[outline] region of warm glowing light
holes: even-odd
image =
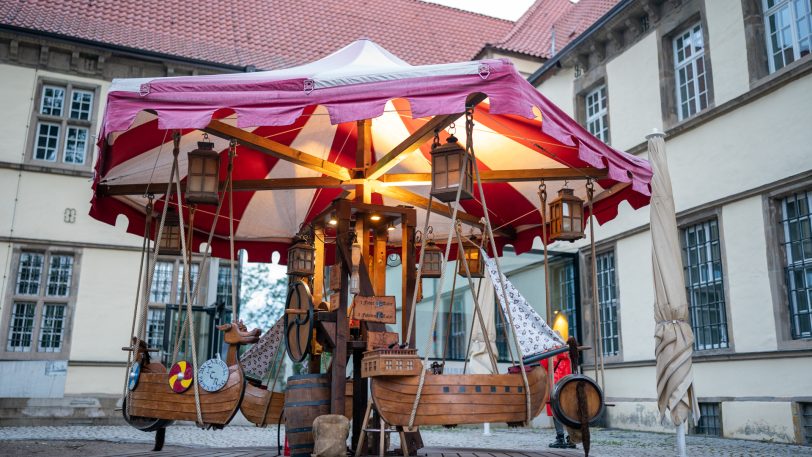
[[[381,216],[376,214],[374,214],[370,216],[370,220],[372,221],[376,221],[376,222],[381,220]]]
[[[332,226],[338,225],[337,224],[337,219],[335,211],[332,211],[330,214],[328,221],[328,224]]]
[[[565,314],[555,311],[555,316],[553,326],[553,330],[560,334],[562,338],[566,341],[569,337],[569,326],[567,318]]]
[[[394,231],[395,229],[395,227],[393,223],[391,221],[387,226],[387,231]]]

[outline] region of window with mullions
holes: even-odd
[[[615,261],[614,252],[608,252],[603,254],[596,256],[596,266],[598,290],[598,299],[601,321],[601,333],[603,350],[603,354],[607,356],[617,355],[619,351],[618,316],[618,303],[615,273]]]
[[[497,300],[496,307],[495,324],[495,328],[497,355],[498,362],[511,362],[509,342],[509,325],[506,321],[506,317],[501,315],[500,305]]]
[[[11,353],[60,353],[66,348],[65,340],[69,315],[69,306],[76,294],[74,272],[74,255],[45,251],[21,251],[17,259],[16,274],[9,312],[5,329],[5,351]]]
[[[609,143],[608,111],[607,106],[607,98],[606,85],[602,85],[588,93],[584,99],[585,104],[586,124],[588,131],[596,137],[605,143]]]
[[[682,230],[682,248],[684,271],[692,327],[695,339],[694,344],[695,350],[728,348],[728,336],[726,316],[720,241],[717,221],[714,219],[687,227]]]
[[[812,2],[808,0],[763,0],[765,31],[770,72],[774,72],[795,61],[808,55],[812,52]]]
[[[719,403],[706,403],[700,402],[698,404],[700,412],[700,418],[694,430],[695,434],[710,436],[721,436],[722,433],[721,410]]]
[[[183,272],[184,268],[182,259],[178,258],[171,260],[168,258],[165,260],[160,260],[156,262],[150,293],[150,302],[154,304],[177,304],[185,302],[185,295],[183,281]],[[200,265],[197,263],[192,263],[190,281],[190,293],[194,293],[194,288],[196,283]],[[206,297],[205,279],[202,279],[201,288],[198,294],[198,297],[194,304],[204,304]]]
[[[55,164],[89,167],[90,163],[91,143],[96,97],[95,89],[77,87],[71,83],[46,82],[41,84],[38,102],[32,125],[34,125],[32,158],[34,162],[49,162]]]
[[[785,270],[790,316],[790,326],[793,339],[812,338],[812,215],[812,191],[796,193],[781,200],[781,208],[784,250],[786,262]]]
[[[566,316],[568,321],[570,335],[575,337],[580,343],[581,339],[580,328],[578,321],[577,303],[576,298],[575,268],[573,260],[569,260],[558,265],[551,265],[551,289],[552,307],[553,311],[563,312]]]
[[[677,35],[673,40],[673,45],[676,85],[677,112],[679,120],[685,120],[708,107],[708,91],[703,32],[700,24],[695,24]]]
[[[149,348],[162,348],[164,341],[165,313],[165,309],[161,308],[153,308],[148,309],[147,322],[147,342]]]
[[[227,306],[230,306],[231,302],[231,269],[227,262],[221,262],[218,271],[216,298],[217,303],[223,303]]]
[[[452,360],[464,360],[466,356],[466,338],[468,330],[466,327],[466,317],[464,300],[459,297],[456,297],[450,312],[446,312],[448,335],[445,335],[447,339],[445,343],[447,346],[447,359]],[[444,308],[448,309],[448,299],[444,301]]]
[[[178,265],[176,303],[185,303],[184,278],[184,266],[181,261]],[[193,263],[190,270],[191,271],[189,279],[189,289],[190,296],[194,294],[195,285],[199,271],[199,264]],[[201,291],[198,293],[202,293],[202,289]]]

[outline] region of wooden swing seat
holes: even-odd
[[[526,395],[521,374],[450,374],[436,375],[427,373],[413,426],[434,425],[496,423],[523,423],[527,421]],[[371,392],[374,403],[385,422],[397,426],[408,426],[410,416],[418,389],[419,376],[406,376],[400,377],[388,376],[371,378]],[[537,367],[527,373],[527,377],[531,395],[531,417],[537,416],[546,402],[549,391],[546,372]]]

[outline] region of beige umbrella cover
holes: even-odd
[[[669,412],[674,425],[680,425],[686,421],[688,413],[692,412],[695,423],[700,418],[693,386],[692,357],[694,338],[689,319],[689,309],[686,295],[672,188],[665,153],[664,134],[655,133],[648,136],[649,159],[654,173],[651,183],[650,223],[651,227],[653,272],[655,291],[655,348],[658,403],[661,419]]]
[[[494,287],[489,277],[480,278],[481,285],[478,299],[482,316],[491,346],[491,353],[498,357],[496,343],[495,317],[494,313],[496,304]],[[470,373],[477,374],[491,374],[493,370],[485,338],[480,325],[476,321],[473,326],[471,338],[472,338],[469,356],[470,358]],[[473,319],[477,319],[476,314]]]

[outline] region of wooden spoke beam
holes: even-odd
[[[351,178],[350,170],[346,168],[275,141],[243,130],[239,128],[214,119],[204,130],[209,133],[227,139],[233,139],[246,146],[286,161],[317,171],[326,175],[343,181]]]
[[[413,192],[396,186],[389,186],[377,185],[373,191],[383,195],[400,201],[406,204],[420,208],[424,210],[428,208],[429,199]],[[463,211],[457,211],[457,217],[461,222],[484,231],[484,225],[480,223],[480,218]],[[450,218],[452,214],[447,205],[439,201],[432,202],[431,212]],[[512,238],[514,234],[503,229],[496,231],[496,234]]]
[[[367,169],[366,177],[369,179],[378,179],[387,172],[408,156],[408,154],[418,149],[420,145],[424,143],[434,136],[435,130],[440,130],[445,128],[465,114],[465,112],[436,116],[426,123],[391,150],[383,157],[372,166]],[[476,105],[488,98],[483,93],[477,93],[468,97],[468,105]]]
[[[342,181],[329,177],[311,177],[309,178],[289,178],[246,180],[235,181],[233,185],[234,191],[251,191],[297,189],[322,188],[336,188],[342,186]],[[100,195],[143,195],[148,191],[155,193],[161,193],[168,187],[166,182],[147,184],[99,184],[97,191]],[[181,182],[181,192],[185,192],[186,183]],[[220,182],[220,192],[224,191],[225,182]],[[176,190],[173,185],[172,191]]]
[[[592,168],[579,169],[565,168],[551,168],[549,169],[499,170],[480,170],[480,176],[483,182],[514,182],[548,180],[572,180],[589,178],[600,179],[607,177],[608,171]],[[384,183],[396,183],[402,185],[425,185],[431,183],[431,173],[404,173],[402,174],[390,174],[381,176],[380,181]]]

